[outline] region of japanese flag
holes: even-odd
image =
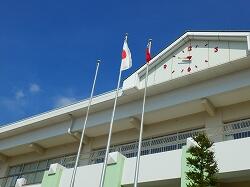
[[[121,67],[121,71],[123,71],[129,69],[132,65],[132,60],[130,50],[128,46],[127,39],[127,35],[124,41],[122,53],[122,58]]]

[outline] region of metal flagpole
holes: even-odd
[[[114,119],[116,108],[118,96],[120,86],[121,78],[122,71],[130,68],[132,64],[126,64],[129,66],[125,67],[122,67],[122,63],[121,65],[117,85],[115,97],[113,109],[110,125],[108,139],[106,150],[104,162],[102,169],[101,178],[99,187],[103,187],[104,185],[105,178],[107,165],[109,153],[111,140],[113,125]],[[127,54],[124,56],[129,55],[127,58],[131,58],[129,56],[131,55],[127,45],[126,46],[126,47],[128,54]],[[127,43],[128,35],[126,32],[125,41],[124,39],[124,44]],[[123,45],[123,49],[124,51],[124,47]]]
[[[107,164],[109,152],[111,139],[112,133],[113,124],[114,120],[116,105],[117,105],[117,101],[119,90],[121,78],[122,69],[120,68],[119,76],[117,85],[115,99],[113,108],[112,117],[111,119],[109,132],[108,141],[106,149],[105,158],[102,170],[100,185],[100,187],[103,187],[104,183],[105,176],[106,172]]]
[[[146,65],[146,69],[145,86],[143,100],[142,111],[140,127],[140,131],[138,147],[138,151],[137,155],[136,164],[134,180],[134,187],[137,187],[139,174],[140,159],[141,153],[142,138],[143,132],[144,115],[145,111],[145,105],[147,89],[148,78],[149,66],[147,61]],[[149,43],[149,52],[151,49],[151,44],[152,40],[150,38]]]
[[[80,141],[80,145],[79,146],[76,160],[73,172],[70,184],[70,187],[74,187],[75,182],[75,178],[76,174],[79,161],[80,153],[81,153],[82,145],[84,137],[86,126],[89,114],[90,107],[92,102],[94,90],[95,90],[95,86],[98,73],[99,67],[101,61],[99,60],[97,60],[97,63],[95,75],[92,87],[91,94],[88,104],[88,106],[85,119],[83,127]]]

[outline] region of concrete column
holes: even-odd
[[[217,142],[223,141],[224,137],[223,130],[222,113],[218,108],[214,116],[208,116],[205,119],[205,127],[207,131],[207,133],[209,137],[212,141]]]
[[[121,187],[122,174],[123,174],[124,161],[126,157],[122,155],[122,154],[118,152],[114,152],[109,154],[108,164],[106,172],[105,180],[104,183],[104,187]]]
[[[0,177],[4,177],[6,175],[8,168],[8,162],[4,161],[0,161]]]
[[[80,163],[78,164],[83,165],[88,165],[89,159],[91,155],[90,154],[92,150],[92,138],[88,138],[88,143],[83,145],[82,152],[81,150]]]
[[[188,172],[189,168],[188,169],[186,162],[187,164],[187,159],[186,161],[187,155],[187,147],[185,146],[183,146],[182,149],[181,165],[181,187],[187,187],[187,182],[188,182],[186,178],[186,172]]]

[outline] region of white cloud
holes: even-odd
[[[29,88],[29,91],[32,93],[36,93],[40,91],[40,86],[38,84],[34,83],[32,83]]]
[[[20,114],[21,113],[23,112],[22,108],[26,106],[27,103],[26,102],[24,99],[16,98],[17,99],[10,98],[4,97],[6,98],[0,98],[0,107],[4,107],[3,108],[8,110],[9,111]],[[21,93],[23,92],[19,92],[20,95],[22,95]]]
[[[20,99],[24,97],[25,96],[23,91],[22,90],[18,90],[15,94],[15,98],[18,99]]]
[[[76,98],[70,97],[61,96],[56,98],[54,106],[57,107],[59,107],[71,104],[77,101]]]

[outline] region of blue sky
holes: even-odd
[[[250,30],[250,15],[249,11],[250,1],[244,0],[231,1],[227,0],[194,1],[196,0],[180,1],[154,0],[150,1],[132,0],[121,1],[117,0],[103,1],[99,0],[63,0],[59,1],[51,0],[0,0],[0,7],[0,124],[6,124],[18,120],[88,97],[91,87],[97,58],[102,60],[95,94],[97,94],[114,89],[116,84],[121,58],[121,50],[125,33],[129,32],[129,46],[132,53],[133,67],[122,75],[124,79],[144,63],[145,56],[144,52],[148,38],[153,38],[152,53],[156,54],[187,30]]]

